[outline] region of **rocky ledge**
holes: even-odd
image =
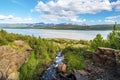
[[[90,52],[89,51],[84,54],[84,57],[87,59],[85,63],[86,63],[86,68],[83,70],[75,70],[74,75],[75,75],[77,80],[120,80],[120,52],[119,50],[115,50],[110,48],[98,48],[94,53]]]
[[[24,42],[20,40],[18,40],[14,42],[13,43],[6,46],[1,46],[0,49],[0,80],[19,80],[19,73],[18,71],[21,66],[25,63],[26,63],[29,57],[29,54],[32,49],[29,47],[29,45]]]

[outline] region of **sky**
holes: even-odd
[[[56,23],[54,24],[65,23],[82,24],[112,24],[116,22],[119,24],[120,22],[120,0],[0,0],[0,23],[37,23],[41,22],[48,23]]]

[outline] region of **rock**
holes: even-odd
[[[117,67],[116,65],[117,71],[118,76],[120,76],[120,51],[115,51],[116,53],[116,63]]]
[[[1,46],[0,49],[0,56],[1,54],[0,59],[0,80],[19,80],[19,73],[18,71],[21,66],[26,62],[27,62],[27,59],[28,61],[30,51],[25,50],[27,49],[31,50],[31,49],[28,44],[25,43],[25,42],[18,40],[20,41],[16,41],[10,46],[11,45],[5,46]]]
[[[8,80],[19,80],[19,72],[15,71],[17,72],[14,72],[10,73],[10,74],[7,79]]]
[[[93,54],[95,53],[88,51],[86,51],[83,56],[86,58],[87,58],[91,59]]]
[[[76,80],[89,80],[88,76],[88,72],[87,72],[84,70],[76,70],[74,73],[74,74],[76,78]]]
[[[98,66],[106,68],[104,67],[109,68],[115,67],[116,63],[116,55],[114,51],[114,49],[106,48],[98,48],[95,53],[94,55],[93,53],[93,58],[94,64]]]
[[[3,75],[2,76],[2,72],[0,72],[0,79],[1,79]]]
[[[120,50],[117,50],[109,48],[103,48],[101,47],[97,49],[94,53],[90,52],[86,52],[84,55],[85,58],[89,58],[85,61],[86,63],[86,68],[83,70],[78,70],[73,74],[76,76],[77,80],[120,80]]]
[[[60,64],[62,65],[58,65],[58,71],[66,73],[64,72],[66,72],[66,68],[67,68],[66,64]]]

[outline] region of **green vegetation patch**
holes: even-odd
[[[84,69],[85,67],[85,61],[84,63],[85,59],[83,56],[83,55],[87,48],[83,47],[85,48],[82,48],[78,47],[80,48],[68,47],[64,49],[63,54],[65,56],[65,60],[67,63],[68,67],[76,69]]]
[[[29,57],[30,57],[27,63],[23,65],[19,71],[20,71],[20,75],[19,75],[21,80],[29,80],[27,79],[31,80],[35,80],[33,79],[37,76],[34,75],[38,74],[35,72],[37,72],[37,68],[38,62],[36,58],[35,60],[35,56],[34,52],[32,52]]]

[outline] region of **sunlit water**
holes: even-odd
[[[106,37],[107,39],[107,35],[112,31],[103,31],[89,30],[53,30],[39,29],[3,29],[10,33],[16,33],[26,35],[32,35],[37,37],[41,36],[39,37],[46,38],[64,38],[78,40],[90,40],[94,38],[96,38],[94,37],[98,34],[101,34],[105,40]]]

